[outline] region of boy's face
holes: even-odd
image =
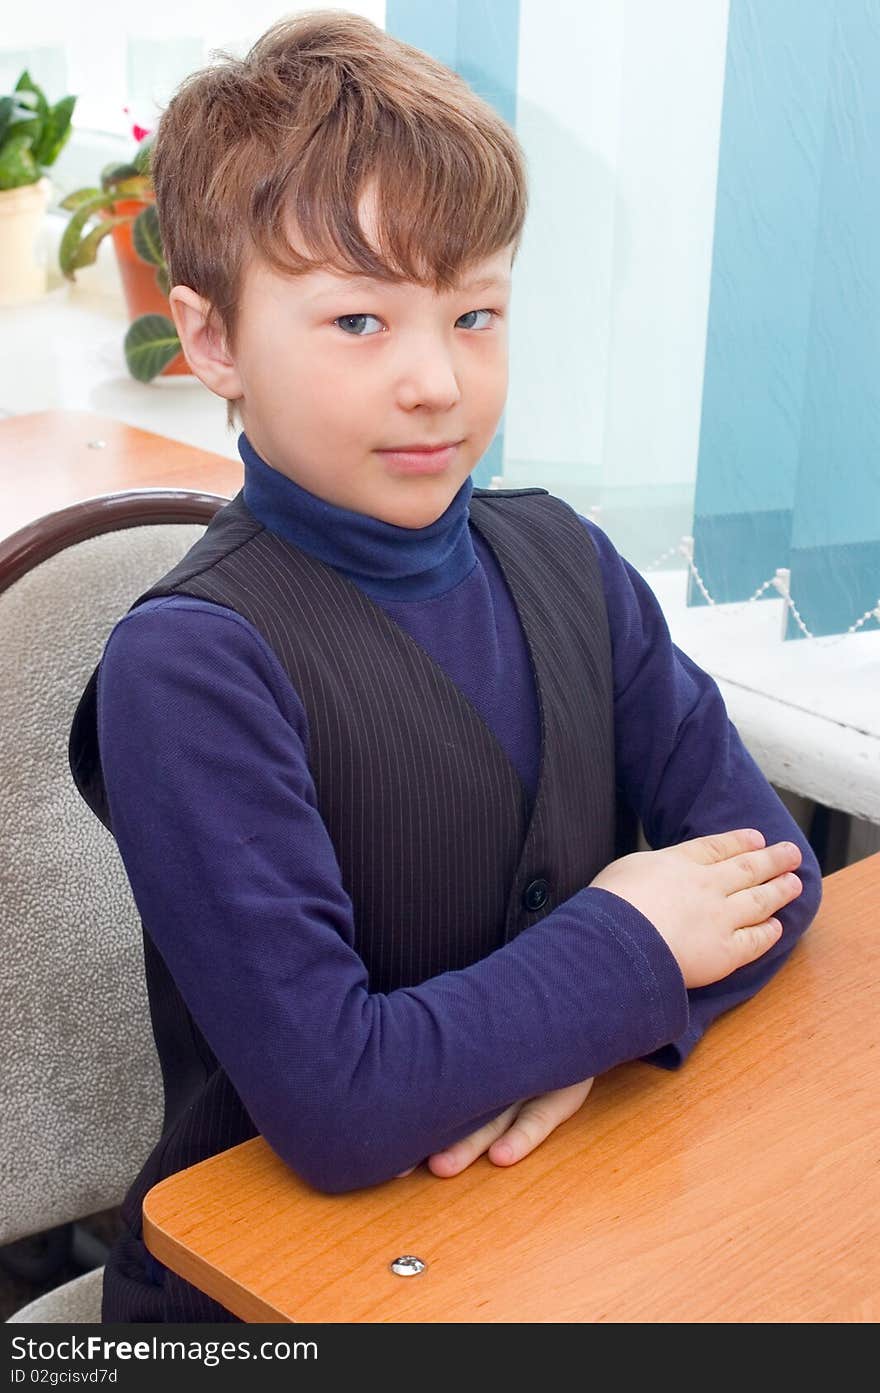
[[[334,504],[406,528],[426,527],[442,514],[490,445],[504,407],[508,381],[508,320],[512,252],[509,246],[472,268],[461,277],[466,286],[492,278],[493,285],[438,294],[410,282],[389,286],[326,270],[292,278],[255,261],[247,270],[240,307],[236,351],[231,357],[220,344],[211,355],[198,331],[193,292],[182,286],[171,291],[175,316],[193,370],[213,391],[238,399],[243,427],[254,448],[268,464],[314,494]],[[397,446],[460,442],[440,472],[406,475],[383,451]]]

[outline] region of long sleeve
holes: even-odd
[[[777,913],[784,934],[764,956],[713,984],[688,991],[690,1017],[682,1035],[651,1054],[651,1062],[673,1069],[684,1061],[709,1026],[721,1013],[753,996],[776,973],[814,917],[821,901],[821,872],[808,841],[743,744],[728,716],[717,684],[672,642],[666,621],[649,584],[619,554],[603,531],[583,517],[598,548],[603,575],[613,648],[617,779],[623,794],[640,819],[648,842],[655,849],[707,834],[751,825],[762,832],[768,845],[785,839],[799,845],[804,859],[796,872],[804,883],[801,895]]]
[[[658,932],[639,912],[607,891],[585,888],[509,943],[469,966],[387,994],[369,992],[364,964],[355,950],[351,902],[343,887],[333,847],[319,813],[306,755],[308,737],[303,706],[273,652],[245,619],[221,607],[175,596],[140,606],[117,624],[104,651],[98,687],[99,740],[114,833],[140,915],[197,1023],[261,1133],[283,1160],[315,1187],[333,1193],[381,1182],[468,1134],[513,1102],[596,1075],[680,1036],[687,1025],[687,996],[678,966]]]

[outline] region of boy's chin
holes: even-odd
[[[454,491],[434,489],[432,496],[386,504],[375,515],[390,524],[413,530],[430,526],[446,511],[458,491],[458,487]]]

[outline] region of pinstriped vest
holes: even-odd
[[[274,651],[303,703],[309,725],[307,754],[320,813],[332,840],[354,913],[355,947],[368,969],[370,991],[387,992],[469,964],[489,954],[587,885],[601,867],[635,846],[635,824],[615,798],[613,687],[608,622],[597,552],[582,522],[568,505],[542,489],[473,490],[469,519],[492,550],[513,598],[530,652],[541,722],[541,757],[534,805],[503,748],[475,709],[436,662],[364,592],[333,568],[268,530],[247,510],[242,491],[219,512],[183,559],[130,606],[164,595],[190,595],[229,607],[250,621]],[[166,1110],[162,1139],[126,1199],[124,1215],[139,1236],[141,1198],[158,1179],[256,1134],[247,1113],[191,1017],[147,931],[143,935],[152,1020],[165,1082]],[[78,706],[70,741],[71,771],[83,797],[112,832],[96,736],[96,669]],[[218,1319],[222,1309],[167,1272],[164,1315],[140,1318],[123,1299],[113,1319]]]

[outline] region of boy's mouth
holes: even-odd
[[[412,446],[390,449],[384,449],[377,451],[386,459],[393,470],[400,473],[438,473],[445,469],[454,457],[459,445],[464,442],[458,441],[434,447]]]

